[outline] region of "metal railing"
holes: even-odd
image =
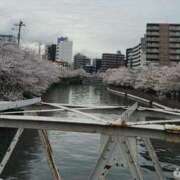
[[[54,130],[87,133],[100,133],[103,139],[104,139],[98,159],[94,169],[88,179],[91,180],[104,180],[112,167],[120,163],[125,167],[129,168],[133,179],[140,180],[144,179],[142,171],[137,158],[136,157],[138,152],[136,147],[137,137],[142,139],[147,150],[154,164],[157,176],[157,179],[162,180],[164,178],[158,158],[152,145],[150,139],[157,139],[175,142],[180,142],[179,131],[180,133],[180,126],[176,125],[172,125],[172,123],[180,122],[178,119],[170,120],[163,120],[148,122],[144,121],[130,122],[130,118],[136,110],[142,110],[144,107],[138,107],[137,103],[129,107],[122,106],[122,108],[126,109],[116,121],[110,120],[107,121],[90,114],[82,112],[85,109],[99,108],[103,109],[103,107],[91,107],[84,105],[68,105],[64,104],[40,102],[40,99],[35,99],[31,100],[0,103],[3,110],[5,109],[18,107],[22,107],[36,103],[40,103],[44,106],[56,108],[54,111],[68,111],[90,118],[87,121],[77,120],[72,121],[67,119],[66,120],[55,117],[38,116],[36,113],[43,111],[41,110],[33,110],[23,111],[25,115],[8,115],[13,112],[2,112],[0,116],[0,127],[4,127],[19,128],[13,139],[0,165],[0,174],[2,173],[24,129],[34,129],[38,130],[49,164],[53,176],[55,180],[63,180],[56,165],[50,142],[48,138],[47,130]],[[173,109],[160,109],[165,113],[173,112]],[[105,108],[113,109],[118,107],[107,106]],[[153,111],[160,110],[154,108],[149,108],[149,110]],[[176,115],[180,115],[180,111],[176,110]],[[44,112],[50,110],[44,108]],[[8,106],[12,103],[13,103],[13,106]],[[35,113],[34,115],[28,113]]]

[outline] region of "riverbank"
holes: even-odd
[[[161,105],[173,108],[179,108],[180,110],[180,97],[179,97],[176,99],[172,99],[158,96],[154,94],[149,92],[150,93],[145,92],[141,90],[138,90],[131,88],[116,86],[111,86],[113,85],[109,86],[108,85],[109,91],[112,90],[119,92],[119,97],[120,96],[128,96],[125,94],[133,95],[131,96],[136,96],[142,98],[141,102],[144,101],[146,105],[148,105],[152,106],[153,102]],[[117,95],[118,95],[118,94],[112,91],[110,92]],[[133,99],[135,100],[135,97],[134,97],[130,98]],[[157,105],[156,107],[158,107]]]
[[[153,95],[170,97],[177,96],[177,98],[180,94],[180,64],[175,65],[177,66],[169,66],[171,67],[165,66],[155,66],[151,67],[151,66],[144,67],[140,69],[130,69],[125,67],[121,67],[116,69],[109,69],[104,73],[101,75],[105,84],[120,87],[127,88],[140,91],[149,93]]]

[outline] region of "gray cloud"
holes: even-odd
[[[179,9],[180,5],[180,0],[153,0],[149,1],[143,0],[71,0],[26,0],[1,0],[0,5],[0,22],[1,20],[0,32],[5,33],[5,32],[10,33],[12,25],[20,19],[23,19],[27,26],[23,31],[23,40],[31,42],[36,41],[46,42],[51,42],[55,41],[57,36],[66,35],[72,39],[74,43],[74,48],[75,52],[80,51],[86,52],[92,55],[96,54],[100,54],[103,52],[114,52],[117,50],[124,50],[129,47],[136,45],[145,32],[145,27],[147,22],[165,22],[180,23],[180,13]]]

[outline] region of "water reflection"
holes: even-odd
[[[47,165],[46,159],[44,156],[43,150],[41,145],[37,131],[33,130],[25,130],[22,135],[12,156],[3,173],[3,177],[6,179],[28,180],[32,179],[35,180],[39,180],[44,178],[51,179],[51,177],[48,166]],[[45,176],[44,172],[48,172]]]

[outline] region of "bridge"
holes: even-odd
[[[121,166],[129,169],[133,179],[140,180],[144,179],[142,171],[137,158],[138,153],[137,148],[137,140],[141,137],[154,165],[157,177],[158,180],[163,180],[164,176],[156,153],[151,143],[151,139],[157,139],[176,143],[180,143],[180,126],[178,125],[180,122],[179,115],[180,117],[180,111],[177,109],[173,109],[161,106],[158,108],[151,108],[139,106],[137,102],[128,107],[124,106],[97,106],[77,105],[69,104],[49,103],[43,102],[39,97],[34,99],[11,102],[0,102],[0,128],[17,128],[17,131],[11,143],[0,164],[0,173],[1,175],[8,162],[24,129],[36,129],[41,139],[51,172],[54,180],[62,180],[61,172],[55,161],[52,148],[48,136],[48,130],[66,131],[84,133],[94,133],[101,134],[101,146],[98,160],[91,173],[87,179],[92,180],[103,180],[107,179],[107,175],[113,166]],[[105,120],[88,113],[88,111],[94,109],[118,109],[123,112],[117,120]],[[56,117],[44,116],[40,115],[44,112],[61,112],[64,111],[68,111],[82,116],[89,120],[76,120],[64,119]],[[153,116],[154,113],[164,113],[169,119],[165,120],[161,119],[154,121],[145,121],[145,115],[149,115]],[[139,120],[133,116],[135,111],[142,112],[140,111],[147,112],[143,114]],[[21,108],[21,110],[16,111],[17,108]]]

